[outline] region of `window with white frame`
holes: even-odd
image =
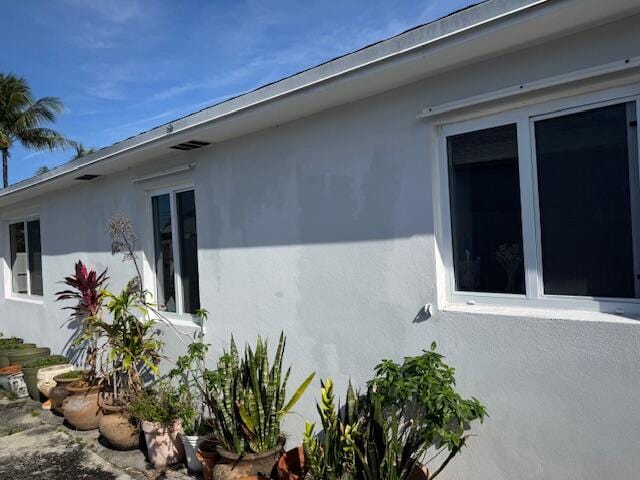
[[[22,221],[9,223],[10,265],[12,290],[13,294],[35,296],[43,296],[42,258],[40,230],[40,219],[29,219]]]
[[[180,314],[185,313],[193,313],[200,308],[199,285],[197,251],[197,231],[194,189],[167,192],[151,196],[153,221],[154,249],[154,267],[156,278],[156,298],[162,309],[166,311]]]
[[[638,160],[637,99],[628,99],[532,115],[520,114],[492,117],[483,124],[482,120],[443,127],[443,149],[446,154],[448,193],[446,221],[450,244],[446,265],[453,295],[463,299],[511,298],[537,301],[554,300],[605,302],[636,302],[640,295],[640,190]]]

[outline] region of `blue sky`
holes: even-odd
[[[306,0],[165,1],[127,0],[23,0],[4,2],[0,28],[5,39],[0,48],[0,69],[27,77],[36,96],[60,96],[66,108],[55,127],[68,137],[91,147],[103,147],[163,123],[398,33],[416,25],[430,21],[475,2],[471,0]],[[13,148],[10,166],[11,183],[31,176],[42,164],[51,167],[69,160],[73,152],[32,152]]]

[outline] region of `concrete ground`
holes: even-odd
[[[195,478],[188,476],[184,465],[174,469],[157,469],[146,462],[144,453],[139,450],[120,452],[105,447],[97,431],[83,432],[73,430],[63,419],[41,408],[40,404],[29,399],[12,400],[0,397],[0,479],[23,480],[41,478],[49,480],[183,480]]]

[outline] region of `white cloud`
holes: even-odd
[[[65,0],[68,4],[78,8],[82,8],[92,12],[96,15],[100,17],[101,20],[119,24],[126,23],[141,17],[143,13],[139,0]]]

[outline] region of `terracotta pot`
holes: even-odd
[[[149,462],[156,466],[163,466],[172,465],[181,462],[184,457],[184,451],[182,443],[179,436],[182,426],[182,422],[179,418],[173,424],[165,426],[159,423],[155,422],[142,421],[142,430],[144,434],[148,452],[148,458]]]
[[[284,438],[278,446],[278,447],[268,452],[258,454],[248,453],[240,455],[227,451],[219,447],[217,448],[218,458],[213,469],[213,480],[239,480],[248,476],[259,475],[270,477],[272,471],[281,456],[284,443]]]
[[[51,391],[56,385],[54,378],[58,375],[75,370],[74,366],[70,364],[61,364],[42,368],[39,369],[37,373],[37,388],[46,398],[50,398]]]
[[[72,379],[60,378],[60,376],[55,376],[54,381],[56,382],[56,386],[51,389],[49,397],[52,403],[52,411],[60,415],[63,415],[63,402],[69,395],[67,388],[68,385],[78,380],[79,379]]]
[[[8,357],[8,353],[17,349],[31,348],[35,348],[37,344],[29,343],[17,345],[8,345],[4,347],[0,348],[0,368],[8,367],[10,365]]]
[[[422,466],[424,467],[414,467],[413,471],[411,473],[408,478],[408,480],[428,480],[430,476],[430,472],[426,466]]]
[[[99,397],[101,386],[73,386],[76,384],[72,383],[66,386],[69,395],[63,401],[62,408],[65,418],[76,430],[90,430],[97,429],[101,418],[103,414],[99,402]]]
[[[99,422],[99,432],[108,442],[111,447],[116,450],[131,450],[139,447],[140,430],[137,421],[127,413],[125,407],[119,406],[103,405],[102,406],[103,415]]]
[[[214,442],[210,440],[204,440],[198,447],[196,453],[196,458],[202,463],[202,470],[203,480],[213,480],[213,470],[218,457],[216,447]]]
[[[306,473],[304,451],[302,447],[297,447],[288,451],[279,458],[277,465],[278,478],[282,480],[296,480],[303,479]]]
[[[33,360],[36,360],[41,358],[45,358],[50,356],[50,349],[47,347],[43,347],[39,348],[25,348],[11,351],[7,352],[7,357],[10,365],[23,365]]]

